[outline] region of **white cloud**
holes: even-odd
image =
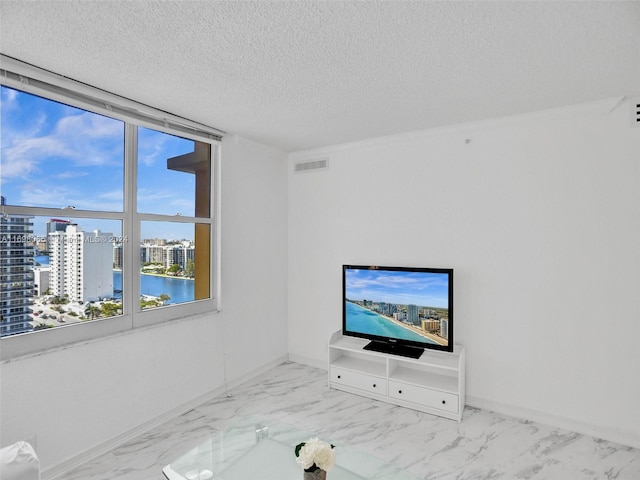
[[[137,195],[138,201],[139,203],[156,202],[160,200],[165,201],[172,198],[176,195],[169,190],[155,189],[152,190],[143,188],[138,190]]]
[[[68,169],[77,166],[122,165],[123,157],[124,130],[121,122],[86,112],[79,114],[60,118],[51,133],[40,135],[46,124],[46,118],[42,113],[21,131],[13,129],[3,135],[2,165],[4,177],[21,177],[40,173],[44,162],[53,162]]]
[[[41,171],[40,166],[41,160],[51,154],[58,155],[64,155],[68,153],[64,144],[54,138],[48,137],[42,137],[38,138],[31,138],[15,139],[7,146],[2,149],[2,170],[3,174],[6,178],[15,177],[22,177],[33,174],[37,174]]]
[[[0,97],[0,101],[2,104],[2,108],[3,112],[8,112],[17,109],[19,106],[17,101],[18,97],[18,92],[15,90],[7,88],[2,88],[2,96]]]
[[[54,178],[61,179],[61,180],[66,179],[70,179],[89,176],[89,172],[77,170],[79,171],[66,171],[55,175]]]
[[[124,193],[122,189],[116,189],[109,191],[103,192],[97,195],[100,199],[109,200],[122,204],[124,196]],[[121,206],[120,209],[122,208]]]
[[[150,167],[154,165],[160,157],[161,160],[166,160],[165,145],[172,136],[161,132],[144,128],[139,129],[138,142],[138,151],[139,163],[146,167]]]
[[[60,118],[55,127],[55,135],[75,139],[79,137],[102,138],[123,138],[124,134],[124,126],[123,122],[89,112],[84,112],[78,115],[72,115]]]

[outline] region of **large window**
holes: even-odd
[[[195,314],[215,309],[216,234],[216,161],[219,136],[131,109],[131,105],[112,105],[84,92],[37,80],[25,81],[24,77],[3,71],[1,93],[0,191],[2,198],[0,225],[0,330],[3,346],[19,343],[16,354],[38,349]],[[37,342],[25,337],[38,337]]]

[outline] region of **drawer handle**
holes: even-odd
[[[442,404],[446,404],[446,401],[444,400],[442,400]]]
[[[373,388],[376,388],[376,384],[373,384]]]
[[[341,379],[341,375],[338,375],[337,378],[340,379]]]
[[[399,390],[398,393],[401,394],[402,394],[402,390]]]

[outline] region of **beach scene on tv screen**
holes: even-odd
[[[356,269],[345,269],[345,295],[346,329],[351,332],[413,341],[427,344],[448,345],[449,332],[448,277],[447,273],[439,273],[419,271],[408,271]]]

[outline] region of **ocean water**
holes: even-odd
[[[347,323],[347,329],[353,331],[386,337],[390,337],[435,344],[436,342],[421,336],[392,322],[388,319],[351,302],[345,302]]]

